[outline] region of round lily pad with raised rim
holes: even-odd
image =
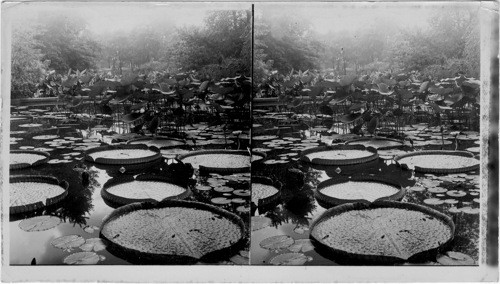
[[[185,163],[190,163],[194,168],[198,168],[202,171],[211,172],[227,173],[246,172],[250,170],[251,158],[248,151],[236,150],[203,150],[201,151],[194,151],[190,153],[179,156],[178,159]]]
[[[324,165],[348,165],[365,163],[377,159],[378,157],[377,151],[371,147],[367,148],[361,145],[338,145],[334,146],[327,146],[311,148],[303,151],[301,155],[301,160],[315,164]]]
[[[131,176],[120,177],[112,179],[105,183],[101,192],[102,197],[109,202],[120,206],[136,202],[151,201],[161,201],[165,199],[186,199],[191,193],[189,189],[176,184],[166,177],[144,174],[136,177],[135,179]]]
[[[402,155],[396,157],[395,160],[399,164],[410,169],[413,169],[418,172],[429,173],[458,173],[467,172],[479,169],[479,161],[473,157],[475,156],[469,152],[463,151],[432,150],[431,150],[429,151],[422,151],[414,152]]]
[[[15,150],[10,152],[9,158],[10,166],[9,166],[10,170],[14,170],[26,168],[40,165],[45,163],[50,159],[50,154],[46,152],[41,151],[29,150]]]
[[[251,200],[255,205],[260,206],[268,205],[275,202],[279,200],[280,196],[280,190],[281,184],[278,182],[274,182],[270,179],[265,177],[261,177],[255,176],[257,177],[252,177],[251,192]]]
[[[125,145],[105,146],[93,148],[85,152],[85,160],[101,164],[120,165],[137,164],[151,162],[160,159],[162,156],[159,149],[155,147],[149,147],[145,145],[140,144],[136,145]]]
[[[63,200],[67,196],[68,192],[67,190],[69,185],[66,181],[62,181],[50,176],[43,176],[29,175],[27,176],[16,176],[10,177],[10,214],[16,214],[30,212],[49,206],[53,205]]]
[[[332,179],[324,181],[319,184],[315,193],[315,197],[321,205],[328,208],[334,206],[346,203],[362,202],[363,203],[371,203],[380,200],[401,200],[405,194],[406,190],[400,186],[400,184],[392,180],[376,177],[355,177],[351,178],[343,177]]]
[[[101,237],[109,242],[107,250],[132,262],[139,262],[143,264],[180,264],[195,263],[199,261],[212,261],[217,259],[229,257],[241,250],[246,243],[245,236],[245,226],[241,218],[234,214],[214,206],[198,202],[192,202],[177,200],[167,200],[157,203],[142,202],[126,205],[117,209],[105,218],[101,227]]]
[[[384,138],[378,137],[374,137],[376,138],[363,138],[351,140],[346,142],[346,145],[361,145],[367,147],[372,147],[376,149],[385,149],[390,148],[399,147],[404,145],[404,143],[399,140]]]
[[[149,146],[153,146],[158,148],[167,147],[179,146],[186,145],[185,141],[180,139],[163,137],[156,137],[152,138],[146,137],[148,138],[140,138],[131,140],[127,142],[127,144],[132,145],[143,144],[149,147]]]
[[[317,250],[324,252],[323,255],[344,261],[384,263],[396,263],[428,258],[436,255],[440,249],[450,244],[453,239],[455,231],[455,226],[451,218],[437,211],[427,207],[415,204],[390,201],[381,201],[370,204],[356,203],[344,204],[330,209],[325,212],[310,225],[310,237]]]

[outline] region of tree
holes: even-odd
[[[48,68],[48,62],[42,62],[43,54],[35,47],[39,44],[34,38],[35,29],[24,29],[18,28],[13,31],[12,36],[11,78],[11,98],[30,97],[36,92],[36,86],[45,73]]]
[[[59,72],[65,72],[69,69],[78,70],[82,70],[91,68],[95,66],[95,61],[100,48],[95,39],[94,41],[86,28],[86,22],[78,16],[70,15],[53,14],[44,18],[40,21],[39,29],[34,37],[37,43],[37,47],[43,55],[42,60],[50,60],[49,67]]]
[[[206,74],[215,79],[241,74],[250,75],[251,49],[251,11],[247,10],[225,10],[209,12],[204,21],[206,25],[202,28],[194,27],[179,29],[178,34],[179,39],[174,48],[176,60],[181,67],[186,70],[190,70],[194,69]]]
[[[256,73],[265,73],[265,70],[259,70],[259,68],[267,68],[272,61],[272,67],[280,72],[287,73],[292,70],[301,70],[316,69],[320,67],[319,56],[323,51],[323,45],[317,38],[312,29],[311,23],[306,19],[298,15],[277,16],[264,11],[262,15],[256,20],[257,25],[255,29],[255,60],[254,58]]]

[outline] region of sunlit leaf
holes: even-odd
[[[51,229],[55,227],[61,223],[61,219],[57,217],[44,215],[45,216],[40,216],[27,219],[24,220],[19,223],[19,228],[20,228],[24,231],[28,232],[32,232],[43,231]]]

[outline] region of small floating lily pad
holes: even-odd
[[[66,257],[63,261],[65,264],[76,265],[92,265],[97,264],[100,260],[100,259],[99,255],[93,252],[77,252]]]
[[[248,206],[238,206],[236,209],[237,212],[244,213],[249,213],[250,211],[250,207]]]
[[[301,253],[284,253],[286,254],[281,254],[274,257],[269,261],[270,264],[277,265],[303,265],[307,262],[311,260],[311,258],[310,258],[305,255]]]
[[[424,203],[430,205],[439,205],[444,203],[444,200],[437,198],[430,198],[423,200]]]
[[[223,193],[232,192],[234,189],[230,187],[226,186],[221,186],[219,187],[215,187],[214,190],[215,191]]]
[[[244,256],[238,254],[230,258],[230,261],[237,265],[249,265],[250,263],[250,261],[248,257],[244,257]]]
[[[294,252],[303,252],[303,253],[314,250],[314,247],[310,239],[298,239],[294,241],[294,244],[287,248],[291,251]]]
[[[475,262],[473,258],[468,255],[458,252],[449,251],[445,253],[438,255],[436,261],[443,265],[457,266],[470,265],[475,265]]]
[[[27,219],[24,220],[19,223],[19,229],[20,227],[23,231],[30,232],[43,231],[51,229],[55,227],[61,223],[61,219],[57,217],[53,216],[43,215],[45,216],[39,216]]]
[[[56,239],[52,240],[51,245],[52,245],[57,248],[65,250],[71,250],[71,249],[79,247],[85,243],[85,242],[84,238],[78,235],[66,235],[68,236],[63,236]]]
[[[205,191],[210,190],[213,188],[210,186],[203,185],[199,185],[195,187],[197,188],[196,189],[201,191]]]
[[[479,208],[465,207],[461,208],[460,207],[460,211],[467,214],[479,214],[480,212]]]
[[[446,194],[453,197],[462,197],[466,195],[467,193],[463,191],[459,190],[451,190],[446,193]]]
[[[250,190],[246,190],[243,189],[239,190],[234,190],[233,193],[234,195],[241,196],[249,196],[251,195],[251,191]]]
[[[212,198],[211,201],[212,203],[217,204],[227,204],[231,203],[231,200],[227,198],[223,197],[219,197],[215,198]]]
[[[275,236],[267,238],[260,242],[260,246],[265,249],[272,250],[280,250],[286,248],[290,246],[294,243],[294,239],[289,236],[285,235],[277,235],[279,236]]]
[[[263,216],[252,216],[251,219],[251,230],[254,231],[260,230],[270,226],[271,224],[272,223],[270,218]]]
[[[84,251],[89,251],[87,252],[93,251],[97,252],[98,251],[104,250],[106,248],[106,244],[104,243],[102,239],[98,238],[89,238],[91,239],[87,239],[84,244],[79,247],[81,249]]]
[[[83,228],[83,232],[84,231],[90,234],[94,233],[94,231],[99,229],[99,227],[90,225],[86,226]]]

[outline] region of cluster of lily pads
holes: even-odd
[[[250,185],[250,173],[239,173],[227,175],[223,175],[215,173],[212,173],[207,176],[199,177],[197,183],[194,188],[195,191],[205,199],[211,203],[228,210],[244,215],[250,213],[250,200],[251,192],[249,187]]]
[[[466,214],[480,214],[480,182],[479,175],[475,174],[460,173],[458,174],[439,175],[427,174],[421,177],[416,177],[416,184],[408,189],[410,191],[420,195],[425,196],[423,202],[428,205],[436,207],[446,212],[453,214],[465,213]]]
[[[106,244],[102,239],[97,237],[85,238],[79,235],[66,235],[54,239],[49,243],[54,247],[70,254],[64,257],[63,262],[64,264],[92,265],[104,261],[106,257],[97,253],[106,249]],[[30,233],[44,231],[52,229],[58,226],[62,221],[59,217],[48,215],[39,216],[25,219],[19,223],[19,228],[26,232]],[[82,228],[85,233],[92,234],[100,228],[92,225],[88,225]],[[74,250],[80,250],[75,253]]]
[[[309,239],[299,238],[295,239],[288,235],[277,235],[266,238],[259,243],[259,246],[264,249],[274,252],[276,255],[268,259],[266,263],[274,265],[303,265],[313,260],[313,258],[309,255],[304,254],[314,250],[314,246]],[[271,226],[271,219],[264,216],[252,216],[251,221],[252,232],[261,230]]]

